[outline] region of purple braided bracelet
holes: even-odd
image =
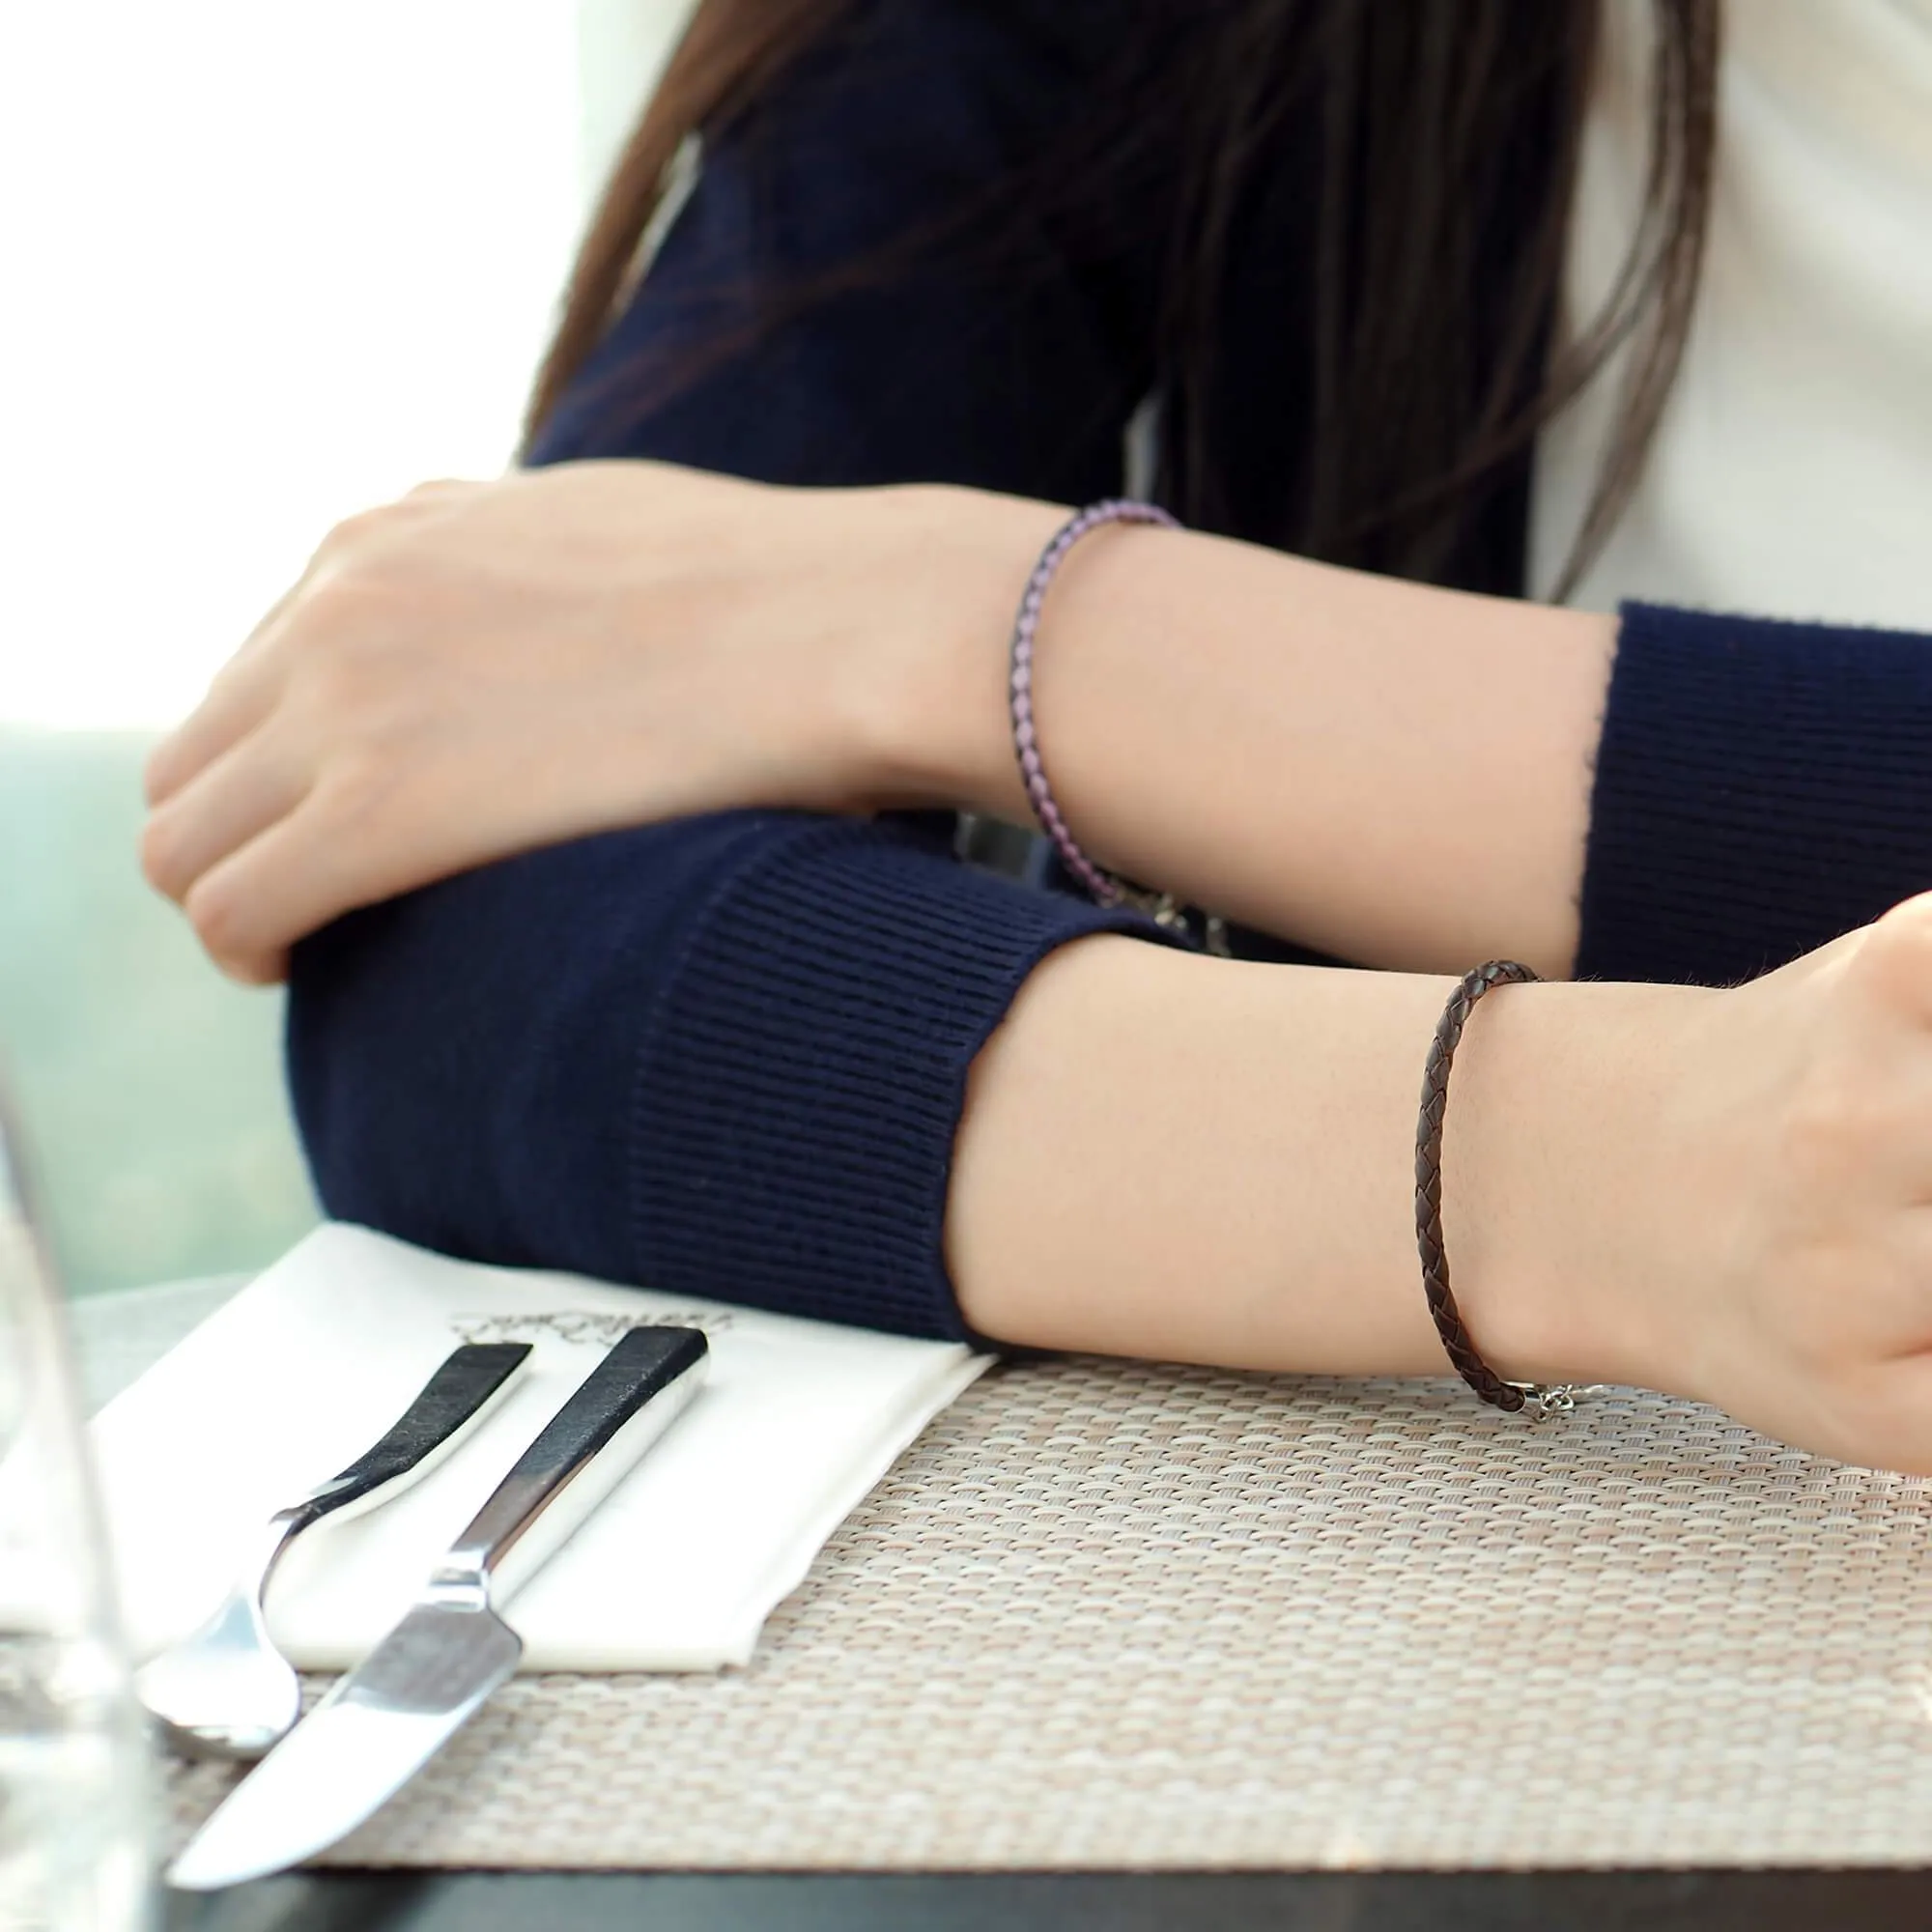
[[[1065,867],[1096,902],[1104,906],[1119,905],[1127,895],[1123,883],[1093,864],[1072,836],[1056,802],[1040,754],[1033,706],[1033,666],[1037,631],[1045,595],[1062,562],[1079,540],[1097,527],[1118,522],[1179,528],[1177,520],[1156,505],[1128,499],[1108,499],[1081,509],[1059,529],[1043,551],[1026,585],[1012,633],[1009,661],[1009,699],[1013,745],[1023,781],[1034,811]]]

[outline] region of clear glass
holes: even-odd
[[[113,1606],[101,1517],[92,1481],[64,1315],[21,1165],[19,1136],[4,1094],[0,1092],[0,1932],[138,1932],[156,1918],[153,1867],[154,1776]]]

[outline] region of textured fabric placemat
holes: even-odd
[[[716,1678],[550,1677],[514,1682],[419,1779],[334,1855],[346,1863],[567,1868],[1478,1866],[1923,1862],[1932,1857],[1932,1483],[1838,1466],[1776,1446],[1701,1407],[1620,1392],[1541,1426],[1482,1409],[1456,1384],[1334,1383],[1077,1360],[999,1368],[938,1420],[827,1548],[804,1587],[773,1617],[753,1665]],[[172,1784],[181,1832],[213,1804],[233,1774],[200,1765]]]

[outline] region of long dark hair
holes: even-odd
[[[1713,171],[1720,0],[1651,0],[1656,38],[1648,179],[1636,237],[1604,311],[1558,344],[1555,324],[1582,121],[1600,32],[1600,0],[1122,0],[1121,56],[1052,155],[1029,156],[1028,196],[1002,183],[923,245],[997,246],[1016,206],[1037,224],[1044,196],[1115,208],[1158,166],[1162,193],[1132,200],[1166,228],[1154,389],[1161,405],[1162,495],[1194,524],[1266,538],[1308,554],[1423,579],[1456,580],[1459,549],[1493,490],[1510,485],[1536,432],[1629,343],[1620,417],[1561,588],[1573,584],[1608,533],[1636,480],[1683,350],[1698,276]],[[604,335],[683,144],[747,114],[790,63],[859,21],[864,0],[703,0],[611,178],[582,247],[527,413],[533,434]],[[1265,529],[1247,527],[1229,497],[1222,324],[1243,221],[1289,128],[1314,165],[1300,327],[1278,351],[1296,359],[1306,419],[1279,466],[1293,481],[1274,500]],[[1507,233],[1484,211],[1508,207]]]

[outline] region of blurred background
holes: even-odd
[[[500,471],[586,207],[683,23],[691,0],[93,0],[78,6],[0,6],[0,212],[12,294],[0,310],[0,389],[13,455],[0,477],[0,1060],[18,1086],[65,1272],[75,1293],[252,1268],[271,1259],[315,1218],[281,1092],[279,995],[233,988],[207,967],[180,918],[146,890],[133,860],[145,748],[187,709],[334,521],[429,477]]]

